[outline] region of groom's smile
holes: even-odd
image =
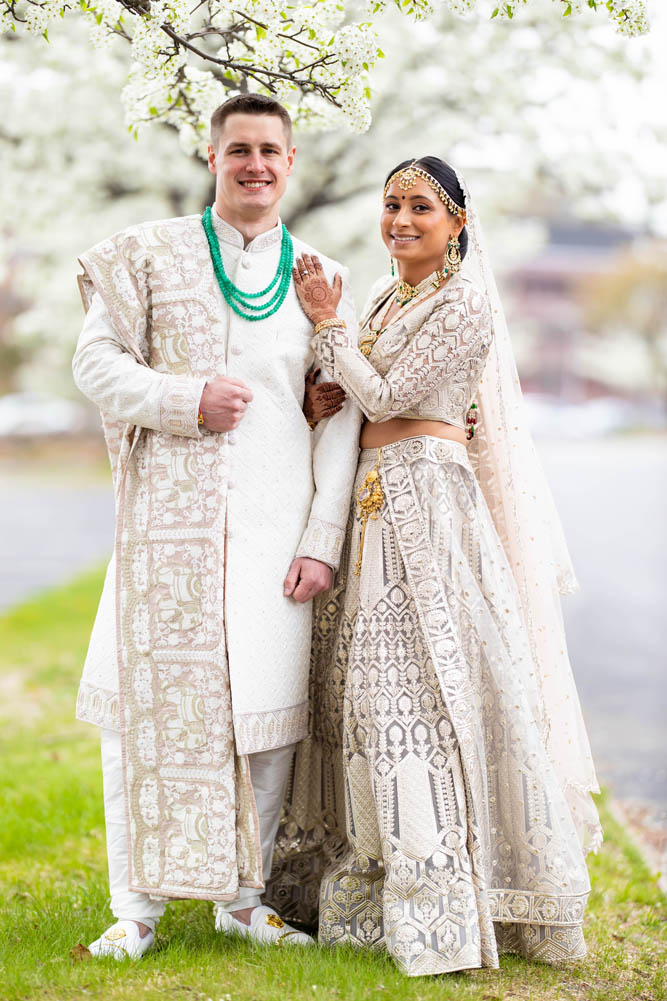
[[[270,227],[277,223],[280,199],[284,193],[288,177],[292,170],[294,151],[289,134],[280,118],[274,115],[238,114],[228,116],[214,146],[209,147],[209,170],[216,175],[216,207],[219,214],[241,230],[244,219]]]

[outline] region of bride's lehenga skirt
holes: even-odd
[[[537,722],[538,685],[511,572],[463,444],[417,436],[382,448],[362,451],[343,559],[335,587],[318,602],[313,652],[313,736],[299,746],[277,845],[269,897],[285,917],[314,924],[319,910],[319,939],[324,943],[348,942],[386,949],[409,975],[424,975],[498,964],[498,951],[510,951],[547,962],[578,959],[586,953],[581,926],[589,888],[585,860],[567,804],[543,746]],[[366,527],[359,576],[355,573],[362,532],[357,495],[377,465],[382,489],[382,506]]]

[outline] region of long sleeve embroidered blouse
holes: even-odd
[[[442,290],[420,304],[395,317],[375,343],[368,359],[361,353],[348,332],[343,328],[325,327],[313,339],[313,347],[323,365],[373,423],[400,417],[441,420],[463,428],[467,411],[479,383],[490,344],[491,332],[490,314],[487,300],[468,278],[457,274]],[[365,314],[367,319],[392,286],[385,280],[374,287]]]

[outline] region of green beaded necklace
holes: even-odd
[[[223,297],[234,312],[242,318],[252,322],[266,319],[275,313],[284,302],[291,280],[294,254],[291,236],[283,224],[282,228],[282,240],[280,258],[276,273],[270,284],[263,290],[253,293],[245,292],[237,287],[227,276],[222,259],[219,242],[214,230],[211,215],[211,209],[208,205],[202,217],[202,222],[207,238],[215,274]],[[270,298],[257,306],[251,301],[264,298],[271,293]]]

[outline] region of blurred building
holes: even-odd
[[[570,402],[579,402],[609,395],[632,398],[636,395],[632,386],[622,387],[616,379],[611,382],[581,357],[582,342],[587,336],[584,302],[585,285],[592,278],[615,270],[619,254],[629,249],[637,234],[619,227],[593,225],[571,220],[563,222],[552,221],[548,225],[548,240],[540,251],[505,275],[505,283],[510,292],[510,307],[514,327],[520,328],[524,343],[520,356],[521,379],[524,391],[546,395]]]

